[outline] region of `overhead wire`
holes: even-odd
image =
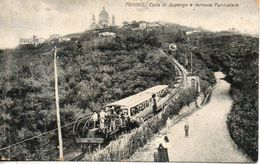
[[[7,149],[12,147],[26,142],[31,140],[45,135],[53,132],[57,130],[58,130],[58,128],[54,128],[56,129],[53,129],[44,133],[28,138],[21,141],[7,146],[2,148],[0,148],[0,151]],[[69,126],[85,119],[89,118],[91,116],[89,115],[81,119],[70,123],[62,126],[61,129]]]

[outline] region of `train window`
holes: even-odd
[[[138,113],[138,107],[136,105],[134,108],[134,115]]]
[[[147,99],[146,103],[146,107],[150,106],[149,105],[149,101]]]
[[[158,98],[158,101],[161,97],[160,92],[157,92],[156,94]]]
[[[143,109],[142,108],[141,104],[137,106],[137,110],[138,108],[137,112],[139,112]]]
[[[140,104],[139,107],[140,111],[143,111],[145,107],[145,102],[144,102]]]
[[[142,105],[141,103],[138,107],[138,111],[139,113],[142,109]]]
[[[136,106],[135,109],[135,114],[136,114],[140,111],[140,107],[138,106]]]
[[[131,108],[130,111],[131,116],[135,115],[135,109],[133,108]]]
[[[136,115],[139,111],[140,110],[139,106],[134,106],[136,107],[132,107],[130,110],[131,114],[131,116]]]
[[[128,115],[128,109],[126,108],[122,108],[121,114],[125,116],[123,117],[127,117]]]

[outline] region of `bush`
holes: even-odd
[[[202,37],[200,39],[200,43],[198,46],[198,52],[195,54],[208,65],[207,66],[216,71],[223,71],[226,75],[225,79],[231,84],[231,88],[230,92],[233,98],[232,108],[228,116],[227,121],[230,135],[236,144],[256,162],[258,158],[258,71],[258,47],[259,43],[258,38],[253,38],[248,36],[236,35],[224,35],[220,33]],[[201,81],[203,85],[202,90],[205,90],[207,85],[205,81]],[[208,78],[202,79],[207,81]],[[208,53],[208,57],[204,56]],[[210,77],[206,74],[207,77]]]

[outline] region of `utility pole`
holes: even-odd
[[[58,131],[59,147],[59,160],[62,161],[64,160],[63,153],[63,148],[62,137],[61,124],[60,115],[59,104],[58,87],[58,81],[57,66],[56,61],[57,61],[56,57],[57,59],[57,49],[55,45],[54,52],[54,69],[55,85],[55,93],[56,105],[56,109],[57,123]]]
[[[192,52],[190,50],[191,60],[190,58],[191,62],[190,61],[191,66],[190,64],[191,70],[191,74],[192,72]]]
[[[192,60],[193,60],[192,56],[193,56],[192,52],[189,48],[188,46],[187,48],[190,55],[190,71],[192,74]]]

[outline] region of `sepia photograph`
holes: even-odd
[[[256,163],[258,159],[258,124],[259,42],[259,0],[0,0],[0,163],[40,161],[109,162],[161,162],[184,163]]]

